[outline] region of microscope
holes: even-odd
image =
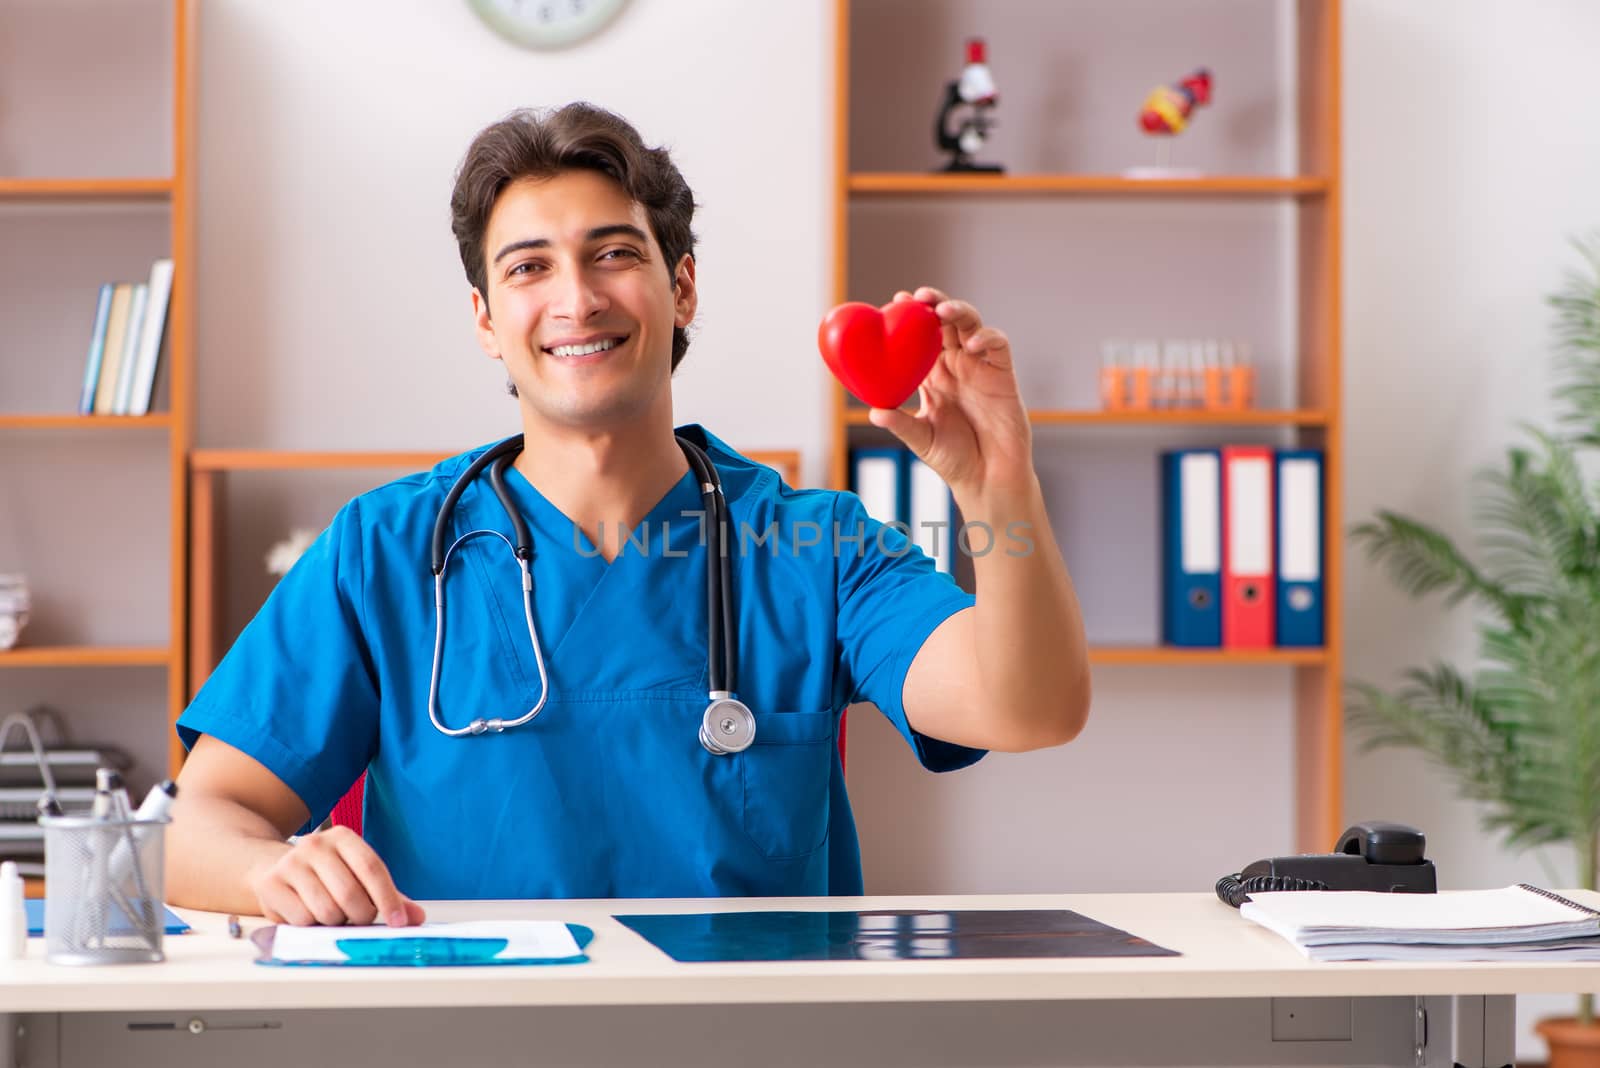
[[[952,154],[942,170],[946,173],[1003,173],[1002,165],[976,163],[974,157],[982,148],[995,121],[990,113],[998,101],[997,91],[986,61],[986,43],[981,37],[966,41],[966,62],[958,79],[948,82],[935,125],[936,142],[940,150]]]

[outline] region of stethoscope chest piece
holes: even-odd
[[[715,755],[726,755],[744,751],[753,743],[756,727],[754,716],[749,708],[741,702],[731,697],[722,697],[712,701],[705,710],[699,734],[700,740],[706,750]]]

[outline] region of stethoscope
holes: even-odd
[[[531,722],[544,706],[549,694],[547,671],[533,615],[532,541],[528,526],[506,487],[503,473],[523,449],[524,437],[518,434],[493,446],[471,463],[450,489],[437,516],[431,539],[431,567],[435,580],[436,630],[429,694],[429,716],[435,729],[450,737],[502,732]],[[444,636],[444,579],[449,557],[463,541],[486,533],[500,538],[512,551],[520,567],[525,618],[536,661],[542,691],[538,703],[516,719],[476,718],[464,727],[450,728],[440,720],[437,703]],[[728,511],[717,471],[702,448],[679,435],[677,441],[699,483],[707,522],[708,703],[699,731],[699,741],[711,754],[724,755],[743,751],[752,744],[756,726],[752,711],[733,695],[736,688],[736,633],[730,556],[726,550]],[[459,535],[446,551],[444,544],[452,513],[464,488],[488,466],[490,483],[513,527],[515,544],[497,529],[478,529]]]

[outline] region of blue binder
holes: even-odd
[[[1166,644],[1189,647],[1221,647],[1221,456],[1216,448],[1164,451],[1161,456],[1163,554],[1162,573],[1162,638]]]
[[[1324,456],[1321,450],[1279,450],[1275,459],[1275,496],[1277,511],[1275,526],[1276,586],[1276,644],[1281,647],[1320,647],[1324,645]]]
[[[961,524],[952,494],[948,486],[936,472],[906,449],[903,456],[906,467],[907,504],[904,518],[911,528],[911,540],[933,561],[937,570],[953,574]],[[967,545],[968,551],[985,552],[992,550],[992,545],[986,546],[982,535],[977,535],[977,546]]]
[[[859,496],[868,514],[881,523],[909,523],[909,451],[898,447],[855,448],[851,453],[851,490]]]

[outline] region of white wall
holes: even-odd
[[[1522,419],[1547,424],[1551,317],[1544,301],[1575,261],[1566,239],[1600,228],[1600,140],[1570,106],[1592,93],[1594,58],[1600,54],[1600,7],[1586,0],[1512,4],[1497,0],[1345,0],[1345,288],[1346,518],[1353,523],[1389,507],[1433,523],[1456,538],[1470,537],[1471,473],[1499,461]],[[1345,811],[1407,820],[1425,829],[1444,887],[1495,887],[1520,880],[1574,884],[1570,853],[1511,854],[1480,828],[1478,807],[1456,800],[1451,782],[1410,753],[1361,754],[1351,745]],[[1401,668],[1440,657],[1472,668],[1476,646],[1467,613],[1407,600],[1364,558],[1351,554],[1345,584],[1347,669],[1352,677],[1391,685]],[[1542,1043],[1528,1035],[1527,1024],[1535,1016],[1572,1009],[1570,998],[1524,998],[1519,1006],[1519,1057],[1543,1058]]]
[[[669,145],[699,200],[700,333],[677,379],[678,414],[685,421],[712,418],[723,437],[746,448],[805,446],[809,471],[820,472],[825,393],[810,359],[794,359],[796,346],[808,350],[827,288],[829,138],[823,70],[830,54],[824,4],[754,4],[731,0],[632,3],[594,45],[552,54],[520,50],[492,35],[461,0],[333,4],[302,0],[206,0],[201,11],[198,140],[199,204],[198,443],[208,447],[459,449],[515,430],[516,413],[495,363],[482,356],[471,333],[468,290],[448,224],[452,174],[475,131],[516,107],[589,99],[627,115],[651,142]],[[759,403],[771,396],[794,399],[782,406]]]

